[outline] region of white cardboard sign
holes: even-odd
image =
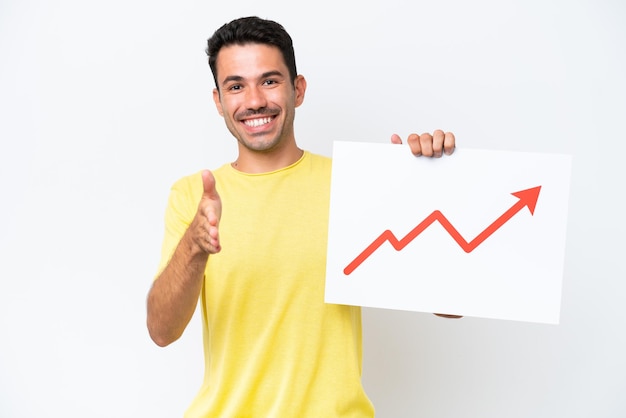
[[[571,156],[563,155],[464,149],[459,147],[453,155],[437,159],[413,156],[406,145],[363,143],[338,141],[334,142],[325,301],[331,303],[555,324],[559,322],[571,165]]]

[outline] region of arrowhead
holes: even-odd
[[[512,193],[511,194],[519,198],[521,203],[525,206],[527,206],[532,215],[533,215],[540,191],[542,186],[536,186],[538,187],[531,188],[524,190]]]

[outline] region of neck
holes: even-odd
[[[244,173],[255,174],[265,173],[275,171],[291,165],[298,161],[302,156],[304,151],[295,145],[279,152],[268,151],[264,152],[252,151],[240,145],[238,158],[231,164],[233,168]]]

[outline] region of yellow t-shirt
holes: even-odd
[[[196,397],[186,413],[185,417],[299,417],[373,417],[374,410],[361,385],[361,308],[324,303],[324,293],[331,167],[331,159],[305,152],[301,159],[289,167],[265,174],[245,174],[226,164],[213,172],[223,207],[219,230],[222,252],[209,256],[201,298],[205,363],[204,381]],[[162,269],[193,218],[202,193],[202,176],[198,173],[179,180],[172,188],[166,216],[166,234],[163,247]]]

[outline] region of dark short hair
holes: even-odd
[[[252,16],[240,18],[225,24],[221,27],[208,39],[206,51],[209,63],[217,89],[219,89],[217,78],[216,62],[218,54],[222,47],[233,45],[258,44],[264,44],[277,47],[280,51],[287,66],[292,84],[294,83],[297,75],[295,56],[292,39],[283,26],[273,21]]]

